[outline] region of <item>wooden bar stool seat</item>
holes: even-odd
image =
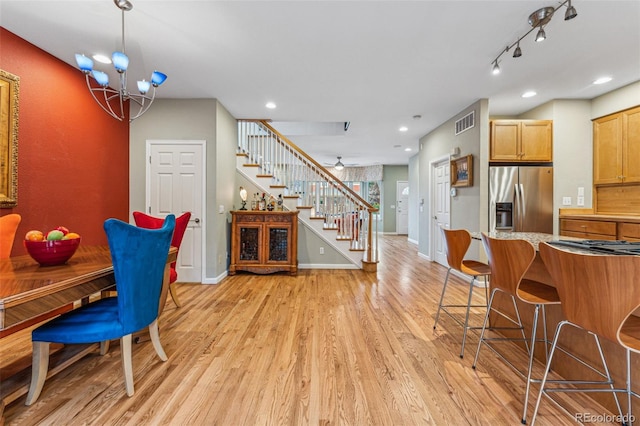
[[[572,252],[556,248],[546,242],[539,245],[540,254],[553,280],[560,298],[564,320],[558,323],[549,355],[546,368],[532,418],[533,425],[543,396],[553,392],[612,392],[621,419],[628,424],[633,417],[631,413],[631,396],[639,396],[631,389],[630,351],[640,352],[640,319],[631,315],[640,305],[640,287],[637,282],[640,272],[640,256],[595,255]],[[555,381],[574,385],[570,387],[547,386],[552,382],[547,379],[556,349],[568,352],[558,346],[558,342],[567,325],[586,331],[594,337],[602,364],[598,369],[582,360],[578,360],[600,376],[602,380],[578,380]],[[625,348],[627,353],[627,382],[624,388],[615,388],[600,343],[600,337],[619,344]],[[616,393],[627,393],[628,414],[624,416]]]
[[[547,354],[549,341],[546,330],[546,314],[545,305],[560,304],[559,295],[554,287],[535,281],[523,278],[536,256],[536,251],[532,244],[524,240],[509,240],[492,238],[483,233],[482,241],[486,251],[491,269],[490,298],[473,365],[474,370],[478,361],[481,347],[485,345],[489,348],[517,373],[526,380],[526,384],[521,423],[526,424],[527,407],[532,383],[541,381],[532,377],[535,347],[536,342],[543,342]],[[504,342],[507,341],[523,341],[528,354],[528,364],[526,372],[523,372],[494,347],[494,342]],[[529,342],[525,334],[524,329],[516,302],[516,298],[523,302],[534,306],[533,322]],[[507,313],[497,310],[493,305],[497,292],[502,292],[511,298],[515,310],[511,313]],[[520,332],[522,338],[500,337],[486,337],[487,330],[516,330]],[[492,312],[507,320],[510,325],[506,327],[487,327],[489,317]],[[537,338],[540,310],[542,314],[542,321],[543,339]]]
[[[487,277],[492,274],[489,265],[475,260],[463,259],[471,243],[471,235],[468,231],[463,229],[457,230],[450,230],[441,228],[448,265],[448,269],[444,282],[433,327],[435,330],[439,320],[441,311],[447,314],[456,322],[463,327],[463,333],[460,358],[463,358],[467,334],[468,329],[479,329],[480,327],[469,326],[469,318],[471,308],[478,307],[486,308],[487,294]],[[469,277],[470,277],[467,304],[445,304],[444,301],[450,275],[453,270],[457,271]],[[481,305],[473,305],[472,302],[474,283],[479,277],[483,277],[485,285],[485,304]],[[464,322],[449,308],[465,308],[465,317]]]

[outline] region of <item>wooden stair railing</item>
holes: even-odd
[[[264,120],[238,120],[238,154],[246,157],[246,166],[260,168],[260,176],[272,178],[272,188],[281,188],[284,198],[298,198],[298,209],[311,209],[311,218],[324,220],[324,229],[337,231],[337,240],[351,240],[350,250],[363,251],[363,270],[375,271],[378,260],[378,223],[375,214],[379,211],[301,149],[271,126]]]

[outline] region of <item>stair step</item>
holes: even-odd
[[[236,156],[240,157],[244,157],[248,158],[250,156],[246,153],[236,153]]]
[[[320,216],[313,216],[308,219],[315,220],[324,220],[324,217]]]
[[[258,164],[243,164],[243,167],[260,167],[260,165]]]
[[[269,174],[257,174],[256,177],[259,178],[273,178],[273,175]]]
[[[286,185],[270,185],[270,188],[278,189],[282,189],[286,188]]]
[[[284,197],[282,198],[289,199],[297,199],[300,197],[297,195],[284,195]]]
[[[301,210],[302,209],[310,209],[313,207],[311,206],[297,206],[297,209]]]
[[[349,251],[356,252],[364,252],[365,250],[364,248],[358,249],[354,249],[350,248]]]

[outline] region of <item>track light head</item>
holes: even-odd
[[[500,74],[501,71],[496,59],[492,68],[492,74],[495,75]]]
[[[569,0],[567,6],[567,10],[565,11],[565,15],[564,20],[567,21],[572,19],[576,17],[577,16],[577,12],[574,6],[572,6],[571,1],[572,0]]]
[[[518,58],[522,56],[522,52],[518,41],[518,43],[514,52],[513,55],[514,58]]]
[[[544,41],[546,38],[546,34],[542,26],[541,26],[536,36],[535,41],[538,42]]]

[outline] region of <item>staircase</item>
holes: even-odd
[[[238,147],[236,163],[238,171],[263,192],[276,196],[282,195],[285,209],[301,211],[298,216],[300,221],[357,266],[366,271],[373,272],[377,271],[378,253],[378,222],[374,216],[377,210],[298,147],[263,120],[238,120]]]

